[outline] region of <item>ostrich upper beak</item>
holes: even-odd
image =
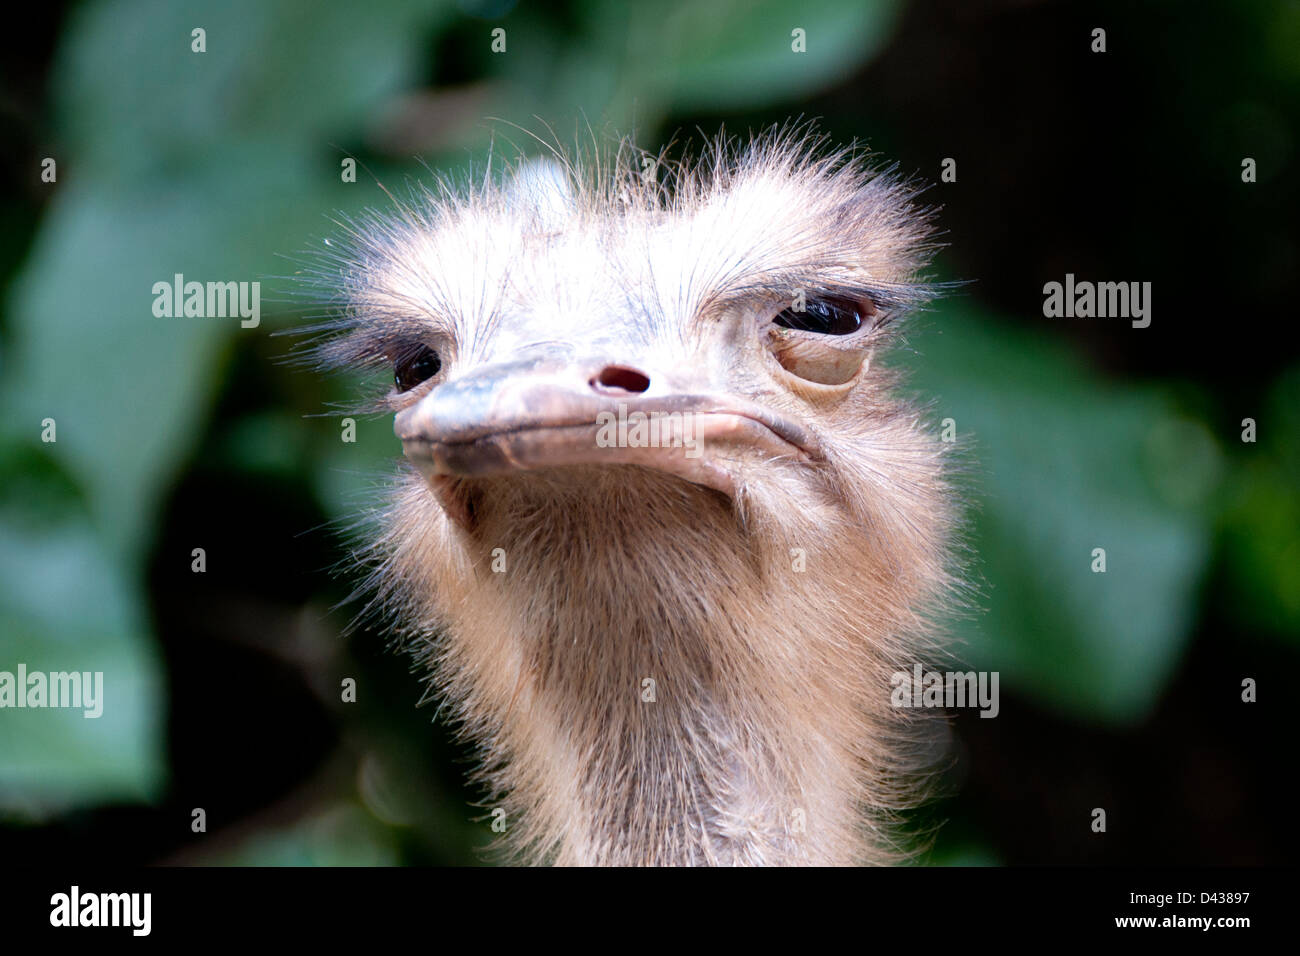
[[[544,360],[487,365],[433,388],[425,397],[397,414],[394,428],[408,458],[428,476],[471,477],[578,464],[631,464],[654,468],[733,496],[736,483],[725,462],[745,455],[807,459],[820,457],[814,437],[801,425],[755,403],[729,395],[671,387],[669,375],[653,375],[634,366],[601,361],[569,362]]]

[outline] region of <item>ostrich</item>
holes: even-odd
[[[955,516],[942,446],[877,357],[896,337],[901,318],[934,292],[919,273],[932,249],[928,216],[907,184],[801,133],[773,132],[740,146],[719,139],[694,159],[671,165],[624,144],[611,153],[519,164],[512,175],[420,192],[395,213],[349,223],[315,271],[339,313],[316,353],[335,367],[385,367],[394,384],[378,405],[392,409],[405,460],[370,547],[374,598],[422,653],[433,682],[482,758],[476,776],[505,814],[507,846],[523,861],[575,865],[832,865],[899,860],[895,813],[915,788],[923,738],[915,714],[890,707],[890,676],[936,642],[935,613],[954,591],[950,538]]]

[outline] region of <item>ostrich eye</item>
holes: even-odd
[[[773,319],[775,325],[789,329],[827,335],[847,335],[857,331],[862,326],[864,308],[855,302],[839,298],[812,300],[802,312],[793,308],[784,310]]]
[[[395,362],[395,384],[398,391],[405,392],[436,375],[441,370],[441,360],[437,352],[427,346],[421,345],[406,352]]]

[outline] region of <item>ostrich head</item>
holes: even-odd
[[[340,366],[383,364],[396,383],[385,397],[407,460],[375,539],[372,584],[426,656],[432,678],[481,752],[480,776],[505,814],[510,845],[531,860],[581,864],[844,863],[892,859],[888,819],[914,762],[913,717],[890,708],[890,678],[928,638],[930,613],[949,588],[946,554],[951,512],[940,448],[879,357],[926,289],[917,275],[928,249],[926,218],[905,186],[846,154],[825,155],[799,136],[772,135],[738,150],[719,143],[697,160],[670,167],[623,146],[614,157],[525,164],[500,181],[423,193],[393,216],[357,222],[319,277],[334,286],[343,317],[321,353]]]

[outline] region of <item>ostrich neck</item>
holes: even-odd
[[[616,516],[595,535],[589,522],[559,520],[543,534],[523,521],[509,525],[509,572],[479,578],[491,591],[461,605],[480,609],[479,618],[458,629],[462,647],[477,634],[509,635],[499,644],[512,658],[511,680],[492,682],[482,677],[501,661],[483,658],[476,701],[500,730],[493,746],[508,755],[497,779],[532,826],[529,841],[546,847],[556,863],[649,864],[848,862],[856,842],[842,827],[855,818],[852,761],[833,745],[818,718],[836,710],[835,681],[824,681],[790,650],[803,646],[801,631],[828,627],[828,622],[795,614],[776,581],[765,580],[729,517],[716,510],[672,529],[620,525]]]
[[[737,671],[714,657],[735,636],[714,628],[684,629],[674,618],[681,609],[659,604],[615,608],[608,626],[595,626],[562,613],[542,625],[527,678],[535,708],[546,719],[517,727],[534,751],[558,759],[575,812],[559,825],[566,836],[560,861],[582,863],[667,864],[791,862],[808,854],[796,839],[806,828],[806,789],[817,789],[818,781],[798,779],[797,761],[785,750],[796,718],[762,694],[742,700]],[[771,681],[783,679],[750,661],[744,666]],[[529,734],[540,726],[548,729],[540,738]]]

